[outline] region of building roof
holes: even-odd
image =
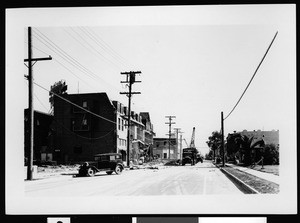
[[[53,114],[42,112],[43,111],[34,110],[34,113],[38,113],[46,116],[50,116],[53,117]],[[24,109],[26,113],[30,111],[29,110],[27,107],[26,109]]]
[[[150,121],[150,116],[149,112],[140,112],[140,117],[141,115],[143,119],[146,119]]]

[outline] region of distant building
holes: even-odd
[[[248,138],[253,137],[254,137],[253,140],[255,141],[263,138],[265,144],[274,144],[274,145],[279,147],[279,130],[266,131],[256,130],[250,131],[245,130],[236,133],[239,133],[248,137]]]
[[[141,120],[144,126],[144,131],[143,129],[144,135],[144,139],[145,145],[144,152],[149,159],[150,160],[154,159],[153,158],[153,139],[155,135],[154,129],[153,128],[153,124],[151,123],[150,114],[147,112],[140,112]]]
[[[153,141],[153,155],[161,159],[177,159],[177,142],[176,138],[171,138],[169,144],[169,138],[154,138]],[[170,143],[170,148],[169,146]]]
[[[33,158],[35,165],[44,161],[52,161],[52,156],[53,136],[53,132],[51,128],[51,124],[53,120],[53,116],[49,114],[42,112],[38,111],[34,111],[34,135]],[[29,114],[29,110],[25,108],[24,113],[24,148],[24,152],[25,160],[29,159],[28,158],[29,150],[29,128],[30,128],[28,120]]]

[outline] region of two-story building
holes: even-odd
[[[176,159],[178,158],[177,153],[177,142],[176,138],[170,138],[170,141],[169,138],[154,138],[153,141],[153,154],[156,158],[163,159]]]

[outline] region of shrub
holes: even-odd
[[[273,144],[267,144],[264,149],[264,164],[267,165],[278,165],[279,163],[279,148]]]

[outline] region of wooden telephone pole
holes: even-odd
[[[28,59],[24,59],[24,62],[28,62],[28,74],[27,78],[29,83],[29,115],[28,119],[29,125],[29,152],[28,156],[27,173],[27,180],[32,180],[33,170],[33,157],[34,137],[34,119],[33,98],[33,75],[32,68],[34,64],[38,61],[47,60],[52,60],[51,55],[47,58],[32,58],[32,40],[31,27],[28,27]]]
[[[225,167],[225,153],[224,138],[224,123],[223,112],[221,112],[221,141],[222,157],[222,166]]]
[[[121,83],[125,83],[129,84],[129,92],[120,92],[120,94],[126,94],[128,97],[129,98],[128,103],[128,116],[127,133],[127,166],[129,166],[130,156],[130,128],[131,108],[131,98],[132,94],[140,94],[140,92],[132,92],[132,84],[136,83],[140,83],[142,81],[136,81],[135,79],[135,75],[141,73],[141,71],[131,71],[129,72],[121,72],[122,75],[126,75],[126,81],[121,81]]]
[[[178,159],[179,144],[178,135],[180,133],[180,129],[182,128],[174,128],[174,129],[176,132],[176,145],[177,143],[176,148],[177,148],[176,151],[177,149],[176,154],[176,159]]]
[[[169,158],[168,158],[170,161],[170,152],[171,138],[171,125],[173,124],[177,124],[174,122],[172,122],[172,118],[176,118],[176,116],[166,116],[164,117],[169,118],[169,122],[164,124],[168,124],[169,126],[169,135],[168,133],[169,137],[169,141],[168,145],[169,149]]]

